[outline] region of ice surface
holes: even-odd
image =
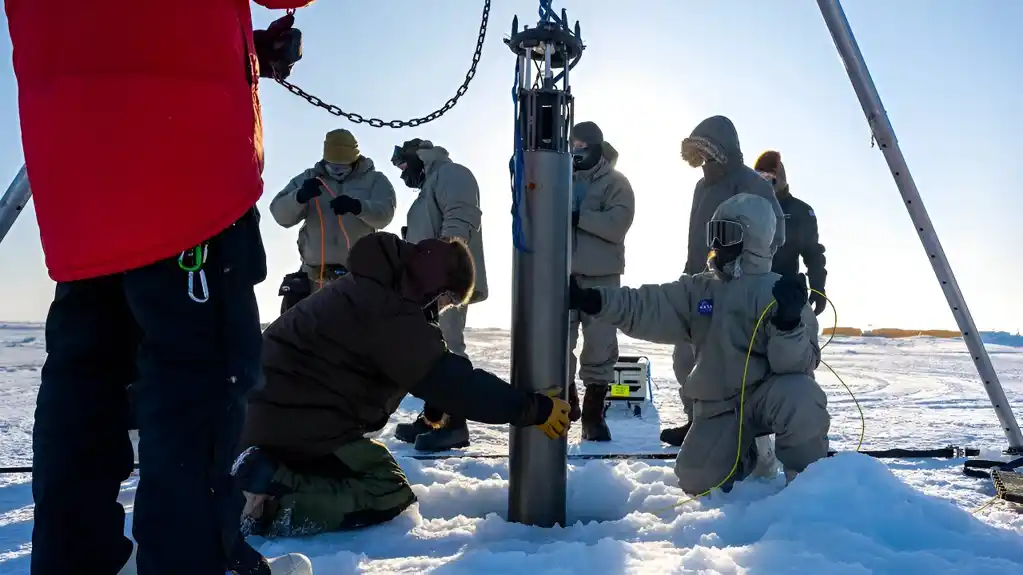
[[[297,551],[310,555],[319,574],[436,572],[446,574],[664,573],[867,574],[1023,572],[1023,516],[1010,504],[998,503],[973,516],[968,513],[994,495],[990,482],[962,476],[960,460],[900,460],[884,462],[849,452],[813,465],[786,488],[783,480],[742,482],[731,492],[670,508],[683,498],[667,461],[574,461],[569,470],[569,528],[545,530],[505,522],[508,470],[506,459],[454,459],[435,461],[400,459],[421,501],[391,523],[353,533],[324,535],[303,540],[253,541],[266,555]],[[948,444],[997,449],[1005,442],[964,345],[960,340],[839,338],[826,349],[823,356],[857,395],[866,417],[866,449],[943,447]],[[42,327],[34,325],[0,325],[0,465],[29,465],[31,458],[31,428],[35,393],[44,356]],[[657,441],[659,428],[683,422],[668,347],[622,339],[622,353],[650,357],[655,387],[652,403],[644,404],[642,418],[635,418],[621,406],[608,413],[614,441],[609,444],[580,445],[577,429],[570,436],[570,453],[649,453],[673,451]],[[32,505],[29,475],[0,475],[0,574],[28,574]],[[852,450],[859,436],[860,418],[849,396],[831,373],[822,368],[817,375],[829,394],[833,449]],[[1019,419],[1023,398],[1023,347],[1008,334],[988,348]],[[468,334],[469,352],[477,364],[507,377],[509,365],[507,332],[476,329]],[[507,426],[474,425],[471,454],[506,454]],[[414,450],[392,440],[393,426],[414,416],[422,404],[409,397],[380,436],[400,457]],[[123,484],[121,499],[131,511],[135,478]]]

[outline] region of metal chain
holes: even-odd
[[[377,128],[386,127],[396,129],[406,127],[415,127],[428,123],[437,119],[454,107],[462,96],[467,92],[470,82],[474,78],[478,64],[481,60],[488,24],[491,0],[485,0],[481,20],[476,48],[472,58],[472,62],[463,82],[454,95],[440,108],[423,117],[406,120],[396,120],[386,121],[376,118],[366,118],[359,114],[351,112],[346,112],[337,106],[328,103],[293,84],[281,78],[274,78],[278,83],[294,94],[338,117],[342,117],[353,123],[359,124],[364,123]]]

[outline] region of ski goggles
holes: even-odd
[[[398,168],[402,164],[407,163],[407,158],[419,150],[422,149],[425,141],[417,138],[407,141],[400,145],[395,145],[392,152],[391,163]]]
[[[773,173],[764,171],[757,171],[760,177],[769,182],[775,184],[777,180],[777,176]]]
[[[403,158],[405,151],[402,146],[396,145],[394,147],[390,161],[396,167],[400,167],[401,164],[405,163],[405,160]]]
[[[576,140],[571,141],[571,148],[570,152],[573,158],[583,158],[589,154],[591,147],[584,142]]]
[[[706,225],[706,243],[708,248],[720,248],[732,246],[740,244],[743,240],[743,226],[738,222],[726,220],[711,220]]]
[[[727,162],[727,158],[717,145],[705,138],[699,137],[689,137],[682,140],[680,156],[692,167],[700,167],[708,160],[717,162],[722,164]]]

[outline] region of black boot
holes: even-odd
[[[234,476],[237,487],[242,491],[257,494],[276,496],[287,494],[290,490],[285,486],[274,481],[273,478],[277,471],[279,466],[278,462],[270,457],[263,451],[257,447],[250,447],[237,457],[232,468],[231,475]]]
[[[605,420],[605,399],[608,385],[602,384],[587,384],[583,401],[581,417],[582,423],[581,438],[587,441],[611,441],[611,434]]]
[[[660,441],[679,448],[682,444],[691,426],[691,422],[687,422],[686,424],[680,427],[671,428],[667,428],[661,431],[660,436]]]
[[[400,441],[407,443],[414,444],[418,436],[424,434],[433,430],[433,428],[426,420],[422,412],[412,423],[403,423],[396,425],[394,436]]]
[[[291,492],[290,488],[273,480],[279,467],[279,463],[257,447],[250,447],[237,457],[231,471],[236,487],[241,490],[246,502],[240,520],[240,533],[245,537],[252,535],[262,536],[268,532],[276,515],[278,504],[276,499]],[[261,558],[258,554],[248,553],[248,547],[244,545],[236,545],[234,560],[246,565],[258,565]],[[237,569],[233,572],[260,573],[263,571]]]
[[[416,437],[415,446],[416,451],[435,452],[466,447],[470,445],[468,428],[465,418],[448,417],[442,428],[431,430]]]
[[[570,422],[575,422],[579,420],[581,416],[580,402],[576,384],[573,380],[569,387],[568,401],[570,406],[569,417]]]

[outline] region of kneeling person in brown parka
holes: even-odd
[[[242,441],[243,451],[232,471],[247,499],[242,531],[267,537],[303,535],[361,527],[391,520],[417,500],[407,478],[384,444],[365,436],[382,429],[408,393],[441,407],[446,412],[484,423],[537,426],[552,439],[566,434],[569,404],[561,399],[514,389],[493,374],[473,367],[469,360],[448,351],[435,318],[437,301],[468,302],[472,296],[475,272],[472,258],[464,242],[430,239],[412,245],[384,231],[362,237],[352,248],[348,260],[349,274],[325,286],[283,314],[264,331],[263,362],[264,385],[250,395]]]

